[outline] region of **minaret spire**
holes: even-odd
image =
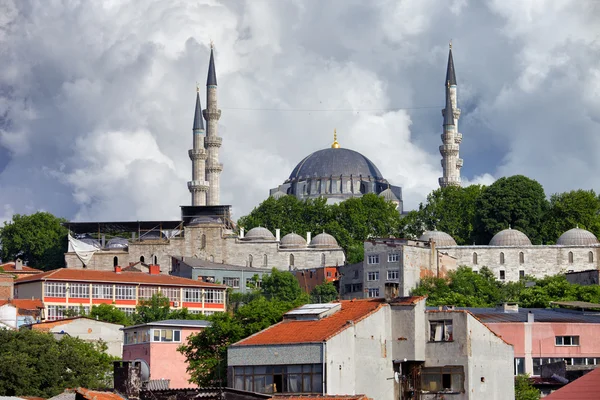
[[[219,163],[219,149],[223,140],[218,135],[218,121],[221,115],[221,111],[218,107],[217,100],[217,83],[214,56],[214,45],[211,40],[211,48],[207,81],[207,108],[203,111],[203,115],[207,123],[206,139],[204,143],[207,154],[206,167],[206,179],[209,184],[209,188],[207,196],[207,205],[220,205],[220,175],[224,166]]]
[[[202,206],[206,205],[206,199],[209,188],[205,175],[205,162],[207,155],[204,146],[205,135],[199,91],[199,86],[196,84],[196,101],[193,126],[193,148],[187,152],[192,162],[192,180],[188,182],[188,189],[191,194],[191,200],[192,206]]]
[[[450,40],[445,86],[445,94],[446,102],[445,107],[442,111],[443,118],[443,132],[441,136],[443,144],[439,148],[442,158],[441,162],[443,170],[443,176],[439,178],[439,183],[440,187],[453,186],[461,186],[461,181],[460,170],[463,164],[463,160],[459,158],[459,146],[462,140],[462,134],[458,132],[458,122],[460,115],[460,110],[457,106],[457,86],[452,51],[452,43]]]

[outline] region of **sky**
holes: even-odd
[[[391,183],[403,187],[405,210],[415,209],[437,185],[441,171],[439,150],[448,44],[451,39],[458,86],[463,182],[488,184],[503,176],[523,174],[539,181],[548,194],[581,188],[600,190],[600,173],[600,2],[592,0],[225,0],[117,1],[0,0],[0,221],[41,210],[76,221],[178,219],[181,205],[191,204],[186,182],[191,179],[191,162],[186,154],[192,143],[192,127],[197,81],[205,106],[205,88],[211,39],[215,45],[222,146],[221,204],[233,204],[234,218],[244,216],[268,196],[269,189],[283,183],[299,160],[314,151],[329,147],[336,128],[340,144],[368,156]]]

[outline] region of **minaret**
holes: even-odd
[[[218,135],[218,121],[221,115],[221,110],[218,109],[217,102],[217,82],[214,61],[214,46],[211,41],[211,49],[208,74],[207,83],[207,109],[203,110],[203,115],[207,123],[207,134],[204,144],[207,152],[206,171],[206,179],[209,183],[209,187],[207,197],[207,205],[220,205],[220,175],[224,166],[219,163],[219,149],[223,140]]]
[[[443,143],[439,149],[442,156],[441,164],[443,169],[443,177],[439,178],[439,183],[440,187],[453,186],[461,186],[460,170],[463,164],[463,160],[459,158],[459,146],[463,137],[458,131],[458,122],[460,115],[460,109],[457,108],[457,86],[454,66],[452,52],[452,44],[450,41],[446,78],[446,88],[445,92],[446,100],[446,104],[442,112],[444,118],[443,129],[443,133],[441,137]]]
[[[206,205],[207,193],[209,189],[208,182],[206,182],[205,161],[207,157],[206,151],[204,147],[205,143],[205,134],[202,116],[202,111],[199,92],[199,88],[197,85],[197,92],[193,128],[193,148],[188,153],[192,163],[192,180],[188,182],[188,188],[191,194],[191,202],[192,206],[202,206]]]

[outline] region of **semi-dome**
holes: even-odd
[[[281,198],[286,196],[287,194],[281,191],[277,191],[270,196],[277,200]]]
[[[299,248],[306,247],[307,243],[305,239],[301,236],[295,233],[290,233],[282,237],[280,242],[280,246],[286,248]]]
[[[376,166],[367,158],[358,152],[349,149],[339,148],[326,148],[312,153],[299,162],[290,175],[288,181],[293,181],[305,178],[339,176],[361,176],[364,178],[371,177],[376,180],[384,180],[383,176]]]
[[[256,227],[251,229],[250,229],[244,237],[244,240],[275,240],[275,238],[273,234],[267,229],[263,227]]]
[[[129,242],[126,238],[118,237],[114,237],[107,242],[106,247],[106,248],[111,249],[124,249],[128,247],[129,243]]]
[[[338,248],[339,246],[335,238],[331,235],[324,232],[323,233],[316,235],[311,241],[309,246],[315,248]]]
[[[398,198],[389,187],[383,191],[379,194],[379,196],[384,198],[387,201],[398,202],[399,200]]]
[[[434,231],[425,231],[419,238],[420,241],[430,241],[430,240],[434,241],[437,246],[457,246],[456,242],[452,236],[442,231],[432,230]]]
[[[518,230],[514,229],[508,228],[497,233],[491,240],[489,244],[491,246],[528,246],[532,244],[529,238],[522,232]]]
[[[574,245],[594,245],[599,243],[598,239],[592,232],[576,227],[565,232],[559,237],[556,244],[559,245],[573,246]]]

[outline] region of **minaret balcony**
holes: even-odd
[[[222,142],[222,138],[217,136],[207,136],[205,139],[205,145],[207,148],[210,147],[221,147]]]
[[[189,157],[192,161],[197,160],[204,160],[208,157],[207,156],[205,149],[190,149],[188,152]]]
[[[208,181],[200,180],[191,180],[193,181],[188,181],[187,186],[188,184],[188,189],[191,191],[208,191],[209,189],[209,183]]]
[[[212,108],[210,109],[204,109],[203,111],[203,115],[205,119],[205,120],[209,121],[210,120],[219,120],[221,116],[221,110]]]
[[[462,133],[455,133],[454,136],[454,140],[456,144],[460,144],[462,141]]]
[[[440,146],[439,145],[439,150],[442,156],[453,155],[457,155],[459,151],[459,146],[455,144],[445,144]]]
[[[446,144],[451,144],[456,143],[456,139],[457,135],[456,133],[443,133],[441,136],[442,142]]]
[[[457,168],[459,168],[463,166],[463,159],[458,158],[456,162]]]
[[[219,163],[209,163],[211,164],[207,164],[205,167],[207,173],[214,172],[221,172],[223,169],[223,164]]]
[[[461,186],[461,178],[459,177],[440,177],[438,180],[440,187],[455,186]]]

